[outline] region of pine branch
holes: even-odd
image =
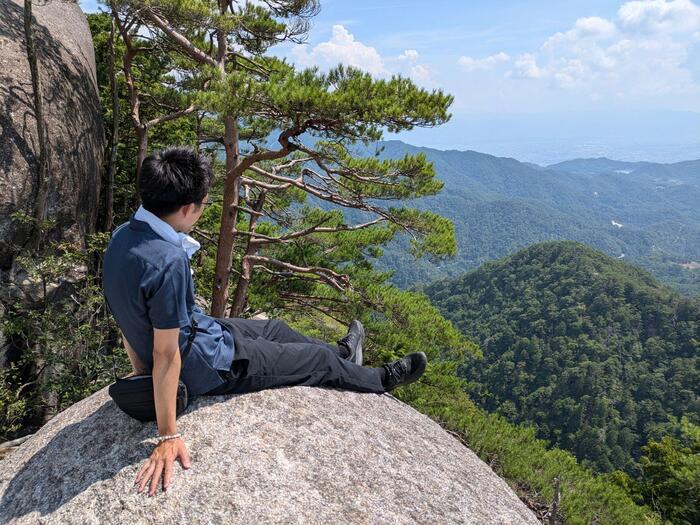
[[[299,266],[272,258],[258,255],[249,255],[248,258],[252,261],[271,264],[297,273],[311,273],[317,275],[323,280],[339,291],[344,291],[352,288],[348,275],[343,274],[339,274],[327,268],[315,266],[311,266],[305,267]],[[256,268],[262,265],[255,265]]]
[[[279,242],[285,243],[297,238],[305,236],[314,233],[335,233],[343,231],[352,231],[362,229],[386,220],[385,218],[379,218],[372,221],[358,225],[350,226],[344,224],[334,227],[320,227],[316,225],[290,234],[278,237],[272,237],[257,233],[251,235],[255,238],[251,240],[251,243],[261,245]],[[325,222],[331,218],[329,216],[318,224]],[[247,232],[239,232],[243,234],[250,234]]]
[[[248,213],[249,215],[260,216],[264,216],[265,214],[263,213],[247,207],[239,205],[233,205],[233,207],[244,212],[244,213]],[[249,235],[250,233],[249,232],[241,231],[237,231],[238,234],[245,235]],[[259,234],[253,234],[256,235],[261,235]]]
[[[176,119],[182,117],[195,111],[195,105],[190,105],[189,107],[176,112],[160,116],[149,121],[145,125],[149,127],[157,125],[161,123]]]
[[[297,294],[289,292],[282,292],[278,295],[282,298],[308,299],[312,300],[327,301],[338,303],[348,304],[348,300],[345,296],[341,296],[341,298],[329,297],[313,295],[301,294]]]
[[[247,177],[241,177],[242,183],[248,184],[262,188],[270,190],[280,190],[288,188],[291,184],[287,183],[278,185],[273,184],[269,184],[255,179],[251,179]]]
[[[410,235],[414,238],[416,238],[415,234],[406,225],[399,221],[382,209],[363,202],[355,202],[348,200],[341,196],[331,193],[324,193],[324,191],[316,186],[303,182],[301,178],[293,179],[286,177],[276,175],[256,166],[250,166],[248,169],[262,175],[270,178],[274,180],[283,181],[295,186],[321,199],[341,206],[369,211],[373,212],[387,220],[401,227]]]
[[[287,297],[280,293],[280,297],[287,299],[300,305],[306,308],[310,308],[316,310],[333,319],[340,324],[347,325],[347,322],[333,315],[329,312],[334,310],[324,310],[315,305],[305,301],[292,297]]]
[[[203,52],[197,47],[187,38],[175,29],[166,19],[158,16],[150,7],[143,10],[145,16],[167,35],[175,43],[183,50],[185,54],[199,63],[206,64],[218,69],[220,64],[210,56]]]

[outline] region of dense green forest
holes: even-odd
[[[436,260],[406,261],[402,255],[410,241],[406,235],[391,242],[377,262],[379,268],[393,270],[392,282],[405,288],[417,282],[429,283],[437,278],[455,277],[484,263],[507,255],[535,243],[552,240],[575,240],[643,267],[685,295],[700,294],[700,269],[691,264],[700,260],[700,160],[666,164],[618,162],[607,159],[580,159],[546,167],[542,167],[472,151],[445,151],[413,146],[397,141],[386,141],[374,147],[382,158],[398,158],[407,154],[424,153],[445,185],[444,191],[437,195],[417,199],[413,205],[440,213],[454,222],[459,254],[452,260]]]
[[[535,245],[499,261],[489,263],[454,280],[445,280],[428,285],[425,291],[439,310],[467,336],[480,343],[485,359],[468,358],[459,374],[468,379],[470,396],[483,408],[500,413],[512,421],[534,425],[538,436],[575,453],[578,458],[601,472],[619,469],[636,475],[641,448],[649,440],[677,430],[677,423],[684,415],[697,424],[700,417],[700,305],[697,299],[682,298],[643,271],[575,242],[556,241]]]

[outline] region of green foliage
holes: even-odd
[[[467,358],[460,375],[470,380],[470,392],[482,407],[506,415],[510,420],[535,425],[538,436],[572,452],[585,463],[605,472],[618,468],[635,474],[642,445],[651,437],[659,437],[669,431],[668,416],[688,415],[695,422],[700,415],[699,395],[700,308],[696,302],[681,297],[656,282],[650,275],[575,242],[550,242],[531,247],[505,259],[488,263],[458,279],[439,281],[425,289],[434,304],[468,336],[480,342],[485,358],[482,362]]]
[[[386,141],[370,147],[380,149],[381,158],[400,158],[406,155],[424,154],[445,186],[440,194],[410,201],[407,205],[440,214],[454,222],[459,255],[450,262],[425,259],[408,263],[404,257],[409,241],[405,236],[391,243],[377,262],[378,267],[395,269],[392,283],[405,288],[419,282],[428,283],[438,278],[455,277],[488,261],[503,257],[536,243],[557,239],[578,241],[614,257],[624,256],[625,260],[641,266],[688,297],[700,294],[700,270],[682,264],[700,261],[700,194],[697,183],[700,160],[674,164],[623,163],[624,167],[605,164],[585,170],[572,164],[591,164],[593,160],[577,161],[549,169],[471,151],[445,151],[413,146],[397,141]],[[621,223],[623,227],[612,226],[611,220]],[[619,168],[632,173],[618,173]],[[572,172],[555,171],[563,168]]]
[[[142,52],[135,55],[132,60],[132,73],[140,91],[140,119],[145,123],[188,105],[190,101],[193,80],[186,70],[192,64],[177,54]],[[114,185],[114,224],[118,225],[128,219],[138,204],[136,189],[136,173],[137,143],[133,128],[128,92],[122,68],[125,46],[117,34],[114,40],[115,54],[115,72],[119,102],[119,113],[117,117],[120,124],[119,138],[115,160],[116,170]],[[102,12],[88,14],[87,18],[95,47],[97,78],[105,131],[109,142],[112,138],[112,93],[111,88],[112,74],[109,67],[111,15]],[[190,114],[177,119],[167,121],[148,129],[149,150],[155,150],[175,144],[196,144],[197,130],[197,114]],[[146,47],[162,43],[152,42],[134,35],[134,45]],[[109,148],[105,153],[105,163],[109,160]],[[104,206],[100,205],[100,213],[104,214]]]
[[[10,304],[0,322],[0,329],[10,343],[10,353],[17,356],[0,375],[0,440],[9,439],[25,428],[34,428],[46,419],[113,381],[114,375],[128,371],[126,353],[117,351],[117,355],[111,355],[114,345],[116,326],[107,312],[99,277],[87,271],[93,257],[103,253],[109,234],[96,234],[88,237],[86,249],[64,243],[48,246],[42,255],[22,256],[17,259],[18,271],[27,273],[26,288],[36,301],[23,306],[20,302]],[[27,381],[27,376],[35,379]]]
[[[670,436],[665,436],[659,441],[652,440],[642,448],[643,454],[640,460],[642,475],[630,491],[637,494],[644,503],[658,511],[665,520],[677,525],[690,525],[700,522],[700,426],[695,425],[684,417],[681,424],[681,435],[680,440]]]
[[[454,225],[450,220],[432,212],[406,208],[400,209],[389,208],[391,212],[404,224],[410,224],[413,229],[424,234],[420,239],[411,237],[409,251],[416,260],[427,254],[431,255],[431,260],[445,259],[456,255],[457,248],[454,236]]]
[[[659,523],[658,517],[647,508],[636,505],[623,489],[603,476],[597,476],[588,469],[582,467],[570,453],[557,449],[549,450],[545,441],[536,438],[534,429],[513,425],[497,414],[490,414],[476,407],[454,382],[455,378],[446,373],[439,381],[421,382],[410,390],[406,389],[399,394],[401,398],[423,413],[429,415],[445,428],[456,433],[467,445],[509,483],[522,498],[530,499],[534,497],[552,509],[555,498],[555,486],[558,479],[561,496],[559,503],[560,515],[567,524],[587,524],[634,525]]]
[[[24,422],[24,416],[27,411],[28,398],[22,396],[22,385],[18,364],[12,363],[7,367],[0,369],[0,441],[4,441],[17,432],[22,429]]]
[[[10,214],[10,217],[15,224],[30,227],[37,228],[41,235],[42,234],[51,230],[55,225],[56,221],[54,217],[49,217],[46,219],[40,220],[22,211],[16,211]]]

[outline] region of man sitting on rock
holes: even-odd
[[[138,190],[143,204],[129,220],[115,229],[104,257],[103,274],[104,293],[111,311],[124,336],[125,345],[136,373],[152,373],[159,443],[136,477],[140,493],[150,481],[149,495],[155,494],[162,475],[164,491],[170,485],[174,460],[178,459],[184,468],[190,468],[189,454],[176,428],[176,398],[179,379],[183,381],[191,395],[214,395],[251,392],[269,388],[296,385],[333,387],[360,392],[382,393],[417,380],[426,368],[426,355],[420,351],[376,368],[362,367],[363,325],[357,320],[352,322],[347,335],[332,345],[294,331],[281,320],[260,320],[237,318],[211,318],[195,305],[193,280],[189,260],[200,244],[188,235],[208,204],[208,191],[213,179],[210,164],[205,158],[186,148],[169,148],[145,158],[141,171]]]

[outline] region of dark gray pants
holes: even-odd
[[[232,331],[234,342],[234,359],[230,370],[226,373],[220,372],[226,380],[225,384],[210,391],[207,395],[251,392],[271,388],[296,385],[332,387],[360,392],[381,393],[385,391],[381,381],[383,369],[359,366],[340,357],[338,347],[295,331],[280,319],[260,320],[237,318],[218,318],[217,320]]]

